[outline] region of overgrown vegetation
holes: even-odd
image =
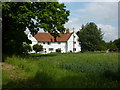
[[[118,53],[102,53],[98,52],[94,53],[90,52],[86,53],[69,53],[63,54],[59,53],[45,54],[46,55],[40,54],[33,54],[26,56],[19,57],[17,56],[7,57],[5,63],[14,67],[15,68],[10,71],[7,70],[9,69],[4,68],[4,64],[3,67],[3,88],[15,88],[13,87],[22,88],[68,88],[119,88],[120,86],[118,67]],[[10,76],[13,75],[13,77]]]

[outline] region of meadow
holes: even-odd
[[[63,53],[65,54],[57,53],[53,53],[44,55],[40,54],[33,54],[25,56],[15,56],[7,57],[4,63],[3,62],[3,67],[2,69],[3,73],[2,78],[3,78],[2,82],[3,88],[119,88],[120,86],[120,82],[118,68],[118,53],[99,53],[101,52],[95,53],[91,52],[87,52],[85,53]]]

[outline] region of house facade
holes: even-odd
[[[69,29],[67,29],[65,34],[60,33],[60,37],[57,37],[55,42],[54,40],[54,37],[49,33],[44,33],[40,32],[42,33],[38,33],[33,37],[29,32],[28,37],[28,39],[32,41],[31,47],[32,46],[36,44],[40,44],[42,45],[44,50],[40,53],[47,53],[56,52],[56,49],[61,49],[62,54],[63,53],[70,52],[79,52],[81,51],[81,47],[79,42],[78,41],[78,37],[75,33],[71,32],[69,32]],[[33,53],[34,53],[34,51],[30,52]]]

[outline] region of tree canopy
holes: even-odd
[[[59,32],[64,33],[65,30],[64,25],[68,20],[69,13],[70,13],[69,11],[65,9],[65,5],[63,3],[59,4],[58,2],[5,2],[3,3],[2,4],[2,17],[3,23],[2,21],[3,29],[2,27],[3,41],[3,53],[21,53],[22,42],[25,42],[30,43],[30,41],[28,41],[27,37],[24,32],[26,29],[27,28],[28,28],[33,36],[39,31],[39,28],[43,28],[43,30],[52,34],[55,38],[55,40],[58,35],[59,37]]]
[[[120,38],[115,40],[113,41],[115,42],[113,42],[119,50],[120,52]]]
[[[92,22],[88,23],[86,25],[82,25],[82,29],[81,27],[80,31],[77,32],[78,38],[79,36],[79,40],[81,43],[81,47],[82,51],[90,51],[101,50],[103,48],[102,45],[104,42],[102,39],[103,37],[103,35],[100,28],[98,28],[96,24]]]

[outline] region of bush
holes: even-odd
[[[61,49],[56,49],[56,52],[61,52]]]
[[[24,54],[28,54],[28,52],[32,51],[32,49],[30,45],[26,43],[23,43],[23,52]]]
[[[33,47],[33,49],[36,53],[42,51],[43,51],[43,46],[38,44],[35,44]]]

